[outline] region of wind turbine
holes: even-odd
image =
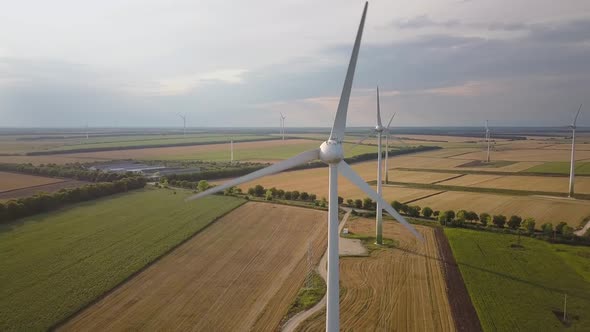
[[[385,172],[385,182],[387,185],[388,181],[388,153],[389,149],[388,147],[390,132],[390,126],[392,121],[396,114],[395,112],[391,117],[385,129],[386,134],[385,135],[386,140],[385,157],[385,168],[384,166]]]
[[[186,114],[183,115],[179,113],[177,114],[183,121],[183,136],[187,135],[186,134]]]
[[[86,123],[86,140],[90,139],[89,138],[89,136],[88,123]]]
[[[378,143],[378,151],[377,174],[377,192],[380,197],[382,194],[382,139],[383,127],[381,121],[380,106],[379,93],[379,89],[377,86],[377,124],[374,131],[377,133]],[[382,244],[382,208],[381,203],[377,200],[376,207],[376,243],[380,245]]]
[[[485,136],[487,144],[487,153],[486,162],[490,163],[490,131],[488,125],[488,120],[486,120],[485,125]]]
[[[233,164],[234,160],[234,148],[233,139],[231,139],[230,142],[230,164]]]
[[[342,175],[366,193],[369,197],[382,205],[384,209],[418,238],[423,241],[422,236],[396,211],[384,201],[382,197],[376,192],[345,162],[342,144],[344,138],[348,106],[361,40],[368,5],[368,1],[364,8],[354,45],[345,80],[332,129],[328,140],[322,143],[319,148],[304,152],[293,157],[270,166],[233,180],[190,197],[186,200],[197,199],[265,176],[273,174],[319,159],[323,161],[329,165],[329,201],[328,224],[327,291],[326,320],[326,331],[333,332],[339,331],[339,277],[338,190],[338,173]]]
[[[581,104],[572,124],[571,123],[570,127],[572,130],[572,146],[571,155],[570,168],[569,191],[569,197],[573,197],[574,195],[574,189],[575,167],[575,138],[576,122],[581,110],[582,104]]]
[[[280,112],[281,120],[281,128],[282,140],[285,140],[285,133],[284,120],[287,118],[281,113],[283,112]]]

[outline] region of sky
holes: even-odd
[[[167,127],[183,125],[179,114],[186,114],[188,127],[278,127],[280,111],[286,115],[286,127],[330,127],[334,117],[353,43],[364,3],[358,0],[216,1],[175,0],[17,1],[0,0],[0,127],[84,127],[87,123],[91,127]],[[376,87],[381,89],[381,108],[384,118],[396,112],[394,126],[481,126],[487,118],[491,126],[557,126],[569,124],[581,103],[585,103],[577,125],[590,127],[590,2],[586,0],[419,0],[408,1],[376,0],[370,2],[349,109],[348,126],[375,125]]]

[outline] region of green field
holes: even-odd
[[[162,136],[158,135],[146,136],[109,137],[103,138],[90,139],[87,141],[83,140],[74,144],[69,144],[56,148],[51,149],[48,151],[64,151],[84,149],[128,148],[143,146],[148,147],[153,146],[174,145],[194,143],[229,142],[232,138],[235,142],[244,141],[248,141],[264,139],[278,139],[271,136],[255,135],[234,135],[231,137],[227,135],[217,134],[198,134],[194,135],[168,135]]]
[[[15,330],[44,330],[75,312],[112,288],[143,267],[204,227],[219,216],[242,204],[244,200],[231,197],[215,196],[187,203],[184,199],[188,193],[180,190],[176,196],[170,189],[146,189],[140,191],[76,205],[63,210],[31,217],[14,224],[0,227],[0,331]]]
[[[521,238],[524,249],[510,248],[511,244],[516,243],[517,236],[455,228],[444,228],[454,255],[482,325],[484,331],[555,331],[567,330],[552,311],[563,311],[564,294],[567,294],[567,310],[571,325],[567,331],[590,331],[590,274],[588,270],[590,265],[590,247],[579,247],[556,245],[526,237]]]
[[[556,174],[569,174],[570,170],[570,162],[546,162],[546,163],[536,166],[530,168],[523,171],[524,172],[549,173]],[[575,173],[578,175],[590,175],[590,162],[583,162],[577,161],[575,168]]]
[[[317,141],[302,141],[301,143],[295,144],[289,144],[284,146],[279,144],[262,148],[256,147],[243,148],[238,145],[234,145],[234,159],[238,161],[256,161],[279,160],[287,159],[299,153],[309,150],[318,148],[321,142]],[[145,159],[172,160],[196,160],[219,161],[228,161],[230,156],[229,144],[227,144],[227,148],[196,152],[190,154],[168,155]],[[359,145],[345,143],[344,148],[345,156],[350,157],[366,153],[377,153],[377,146]]]

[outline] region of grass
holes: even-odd
[[[546,163],[532,167],[523,171],[523,172],[536,173],[558,174],[562,174],[569,175],[570,169],[570,162],[546,162]],[[576,162],[575,169],[576,175],[590,175],[590,162]]]
[[[235,147],[234,152],[234,157],[236,161],[261,160],[282,160],[290,158],[297,154],[309,150],[319,148],[319,143],[315,141],[302,142],[298,144],[267,146],[262,149],[259,147]],[[188,154],[170,155],[158,157],[156,159],[167,160],[196,160],[219,161],[227,161],[229,157],[229,144],[228,147],[209,151],[204,151]],[[361,154],[368,153],[373,153],[377,152],[376,146],[357,145],[346,143],[344,145],[345,156],[350,157]]]
[[[454,255],[476,310],[484,331],[547,331],[564,330],[565,326],[557,318],[553,311],[563,311],[564,294],[568,295],[568,310],[571,326],[568,330],[575,331],[588,331],[590,327],[590,287],[588,269],[590,265],[590,248],[559,245],[555,245],[531,238],[521,237],[521,243],[525,249],[511,248],[517,237],[513,235],[483,232],[454,228],[445,228],[444,231],[448,238]]]
[[[297,294],[297,296],[291,305],[286,316],[283,320],[285,322],[296,314],[303,311],[307,310],[312,307],[316,304],[322,299],[326,292],[326,284],[322,277],[316,272],[314,271],[309,274],[309,284],[307,285],[304,284]]]
[[[83,138],[81,142],[78,140],[73,144],[69,144],[48,150],[51,151],[67,151],[83,149],[105,149],[110,148],[117,149],[139,147],[153,147],[196,144],[229,142],[231,136],[227,135],[195,134],[197,135],[188,135],[185,137],[181,135],[159,136],[121,137],[98,138],[87,141]],[[235,142],[268,139],[278,139],[271,136],[253,135],[235,135],[231,137]]]
[[[74,313],[123,281],[127,278],[202,229],[218,217],[242,204],[244,200],[232,197],[214,196],[188,203],[183,201],[189,192],[178,190],[176,195],[170,190],[148,189],[76,205],[69,208],[24,219],[17,223],[0,227],[0,259],[2,266],[0,272],[0,330],[45,330]]]

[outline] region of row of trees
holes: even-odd
[[[268,165],[253,165],[249,166],[237,167],[214,170],[200,171],[202,172],[183,174],[171,174],[164,177],[168,182],[172,183],[172,181],[186,181],[197,182],[203,180],[208,180],[241,176],[253,172],[262,168],[266,167]]]
[[[27,164],[20,164],[0,163],[0,171],[15,172],[41,176],[67,178],[92,182],[112,182],[126,178],[138,176],[133,173],[122,173],[106,172],[98,170],[90,170],[80,164],[67,164],[63,165],[49,164],[36,166],[29,163]]]
[[[392,201],[391,206],[401,213],[411,217],[422,217],[430,219],[434,218],[439,221],[441,225],[445,226],[460,227],[465,227],[469,225],[476,225],[486,227],[491,226],[500,229],[507,228],[513,230],[523,229],[530,234],[535,234],[537,225],[535,218],[525,218],[515,215],[510,216],[509,218],[503,215],[491,215],[487,213],[483,213],[479,214],[473,211],[461,210],[457,211],[451,210],[442,211],[434,210],[429,207],[420,208],[420,206],[403,204],[398,201]],[[555,228],[552,223],[547,223],[540,225],[540,230],[544,235],[549,236],[557,234],[566,237],[571,238],[574,234],[574,229],[564,222],[560,222]],[[346,200],[348,206],[359,209],[375,210],[376,206],[374,201],[369,198],[359,199],[354,200],[350,199]]]
[[[4,203],[0,203],[0,223],[6,223],[24,217],[57,209],[66,205],[79,202],[86,201],[135,189],[143,188],[147,182],[144,177],[129,177],[111,182],[104,182],[92,184],[70,189],[61,189],[60,191],[50,194],[43,193],[28,197],[9,201]]]
[[[314,202],[317,200],[317,195],[308,193],[304,191],[300,192],[296,190],[294,191],[286,191],[282,189],[278,189],[274,187],[270,188],[265,188],[261,185],[256,185],[256,186],[249,188],[247,192],[249,195],[257,197],[263,197],[268,200],[276,199],[295,200]]]

